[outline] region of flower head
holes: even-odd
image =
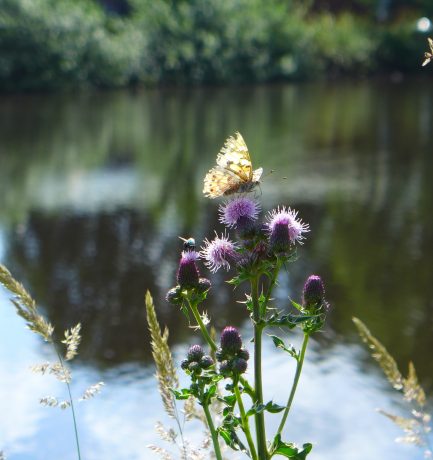
[[[267,219],[267,227],[269,235],[269,240],[271,248],[274,252],[287,252],[294,243],[299,242],[301,245],[304,238],[303,234],[309,231],[309,225],[296,218],[298,212],[284,206],[282,206],[269,212]]]
[[[241,374],[246,372],[248,364],[246,360],[242,358],[238,357],[233,360],[232,365],[233,372],[237,374]]]
[[[244,225],[253,221],[257,220],[260,209],[260,205],[256,200],[243,196],[239,196],[219,206],[220,219],[219,217],[220,222],[230,228],[237,227],[240,225]]]
[[[189,348],[188,355],[187,357],[190,362],[195,361],[199,362],[204,355],[204,353],[203,348],[199,345],[194,345]]]
[[[325,302],[325,291],[324,284],[320,276],[316,275],[310,275],[306,281],[303,290],[303,297],[302,302],[304,307],[309,308],[323,305]]]
[[[200,253],[201,257],[206,260],[205,264],[212,272],[216,272],[219,268],[223,267],[228,271],[230,267],[230,261],[237,259],[237,245],[230,240],[226,234],[222,234],[220,238],[216,233],[215,239],[211,241],[205,240],[205,245]]]
[[[242,340],[239,332],[237,328],[230,326],[224,328],[221,334],[220,343],[223,353],[235,354],[241,350],[242,344]]]
[[[199,254],[195,251],[186,250],[188,251],[183,251],[181,257],[177,274],[177,281],[181,288],[186,288],[197,287],[199,283],[199,272],[196,264]]]
[[[166,295],[166,300],[170,303],[174,305],[177,305],[182,303],[181,291],[181,287],[179,285],[169,290]]]

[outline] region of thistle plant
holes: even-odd
[[[298,460],[305,459],[313,446],[308,442],[302,448],[281,439],[300,379],[309,338],[313,334],[322,329],[328,308],[323,282],[318,275],[307,277],[300,302],[290,301],[288,305],[277,305],[271,295],[283,270],[297,259],[297,246],[303,242],[310,227],[300,219],[296,211],[286,206],[280,206],[267,213],[264,219],[260,219],[261,205],[257,198],[250,196],[261,174],[261,168],[253,172],[248,151],[241,135],[237,133],[235,138],[229,138],[217,158],[217,166],[206,175],[204,193],[211,198],[231,196],[219,206],[219,220],[225,227],[224,231],[205,241],[198,252],[193,238],[185,239],[176,278],[177,284],[167,292],[167,301],[179,307],[202,335],[208,350],[199,345],[192,346],[180,366],[190,378],[190,385],[185,388],[172,388],[172,393],[177,400],[194,399],[202,408],[211,437],[215,458],[222,460],[221,442],[255,460],[266,460],[278,455]],[[209,320],[203,308],[212,283],[201,273],[200,262],[212,273],[223,270],[236,272],[228,282],[234,287],[246,284],[250,289],[244,301],[246,314],[250,317],[254,350],[251,357],[238,330],[228,324],[221,333],[219,343],[211,336]],[[264,332],[280,350],[297,363],[291,388],[283,405],[265,400],[262,382],[262,343]],[[286,343],[285,339],[271,333],[276,329],[286,333],[299,327],[304,335],[300,350]],[[269,437],[265,425],[265,412],[281,418],[277,431]],[[253,383],[249,382],[244,376],[249,366],[253,369]],[[220,413],[212,414],[215,403],[219,403]]]
[[[58,380],[66,385],[67,397],[61,398],[50,395],[41,397],[39,401],[42,406],[57,407],[61,409],[71,409],[72,414],[77,455],[78,459],[81,460],[81,455],[76,414],[74,401],[71,389],[72,373],[67,363],[75,358],[78,353],[78,347],[81,341],[81,323],[63,332],[63,337],[58,337],[52,324],[42,316],[35,301],[20,282],[16,280],[5,266],[0,265],[0,282],[12,295],[11,301],[15,307],[18,315],[24,319],[28,328],[33,332],[43,338],[45,342],[51,345],[58,361],[52,363],[48,362],[42,363],[32,366],[32,371],[42,375],[51,374]],[[104,383],[98,382],[85,390],[78,401],[84,401],[94,397],[101,389]],[[0,453],[0,459],[5,458],[3,453]]]

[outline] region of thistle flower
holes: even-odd
[[[206,260],[205,264],[214,274],[218,269],[222,267],[229,271],[230,267],[230,261],[237,259],[237,245],[230,240],[226,234],[222,234],[220,238],[216,233],[215,239],[211,241],[205,240],[205,244],[200,253],[200,257]]]
[[[221,335],[220,341],[220,345],[223,353],[232,354],[236,354],[241,350],[242,346],[242,341],[241,337],[237,328],[230,326],[226,326]]]
[[[199,254],[195,251],[183,251],[181,257],[177,274],[177,281],[181,288],[188,288],[197,287],[199,283],[199,272],[196,264]]]
[[[240,196],[226,202],[222,205],[219,208],[220,217],[219,218],[220,222],[231,228],[238,227],[239,224],[244,225],[249,222],[256,221],[260,210],[260,205],[256,200],[246,197]]]
[[[310,275],[306,281],[303,290],[303,297],[302,302],[304,307],[308,309],[315,306],[319,306],[325,303],[325,291],[324,284],[320,276],[316,275]]]
[[[301,244],[304,238],[303,233],[309,232],[309,225],[296,218],[298,213],[290,208],[283,206],[269,212],[267,218],[267,227],[269,236],[269,240],[271,248],[274,252],[285,252],[289,251],[291,246],[297,242]]]

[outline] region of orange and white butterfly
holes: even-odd
[[[235,193],[244,193],[251,192],[259,183],[263,172],[263,168],[259,168],[253,171],[252,165],[248,149],[243,138],[238,131],[234,137],[230,136],[217,156],[217,165],[208,172],[204,179],[204,187],[203,191],[204,195],[210,198],[214,198]]]
[[[428,43],[430,48],[430,52],[425,52],[424,55],[425,59],[422,65],[423,66],[427,65],[429,62],[433,60],[433,40],[430,38],[428,38]]]

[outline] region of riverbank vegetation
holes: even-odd
[[[59,89],[78,86],[117,87],[138,84],[198,84],[243,83],[330,78],[341,76],[358,76],[394,72],[414,72],[419,70],[430,26],[427,19],[420,28],[419,17],[433,15],[433,7],[428,0],[396,1],[364,0],[342,1],[255,0],[96,0],[3,0],[0,5],[0,91]]]

